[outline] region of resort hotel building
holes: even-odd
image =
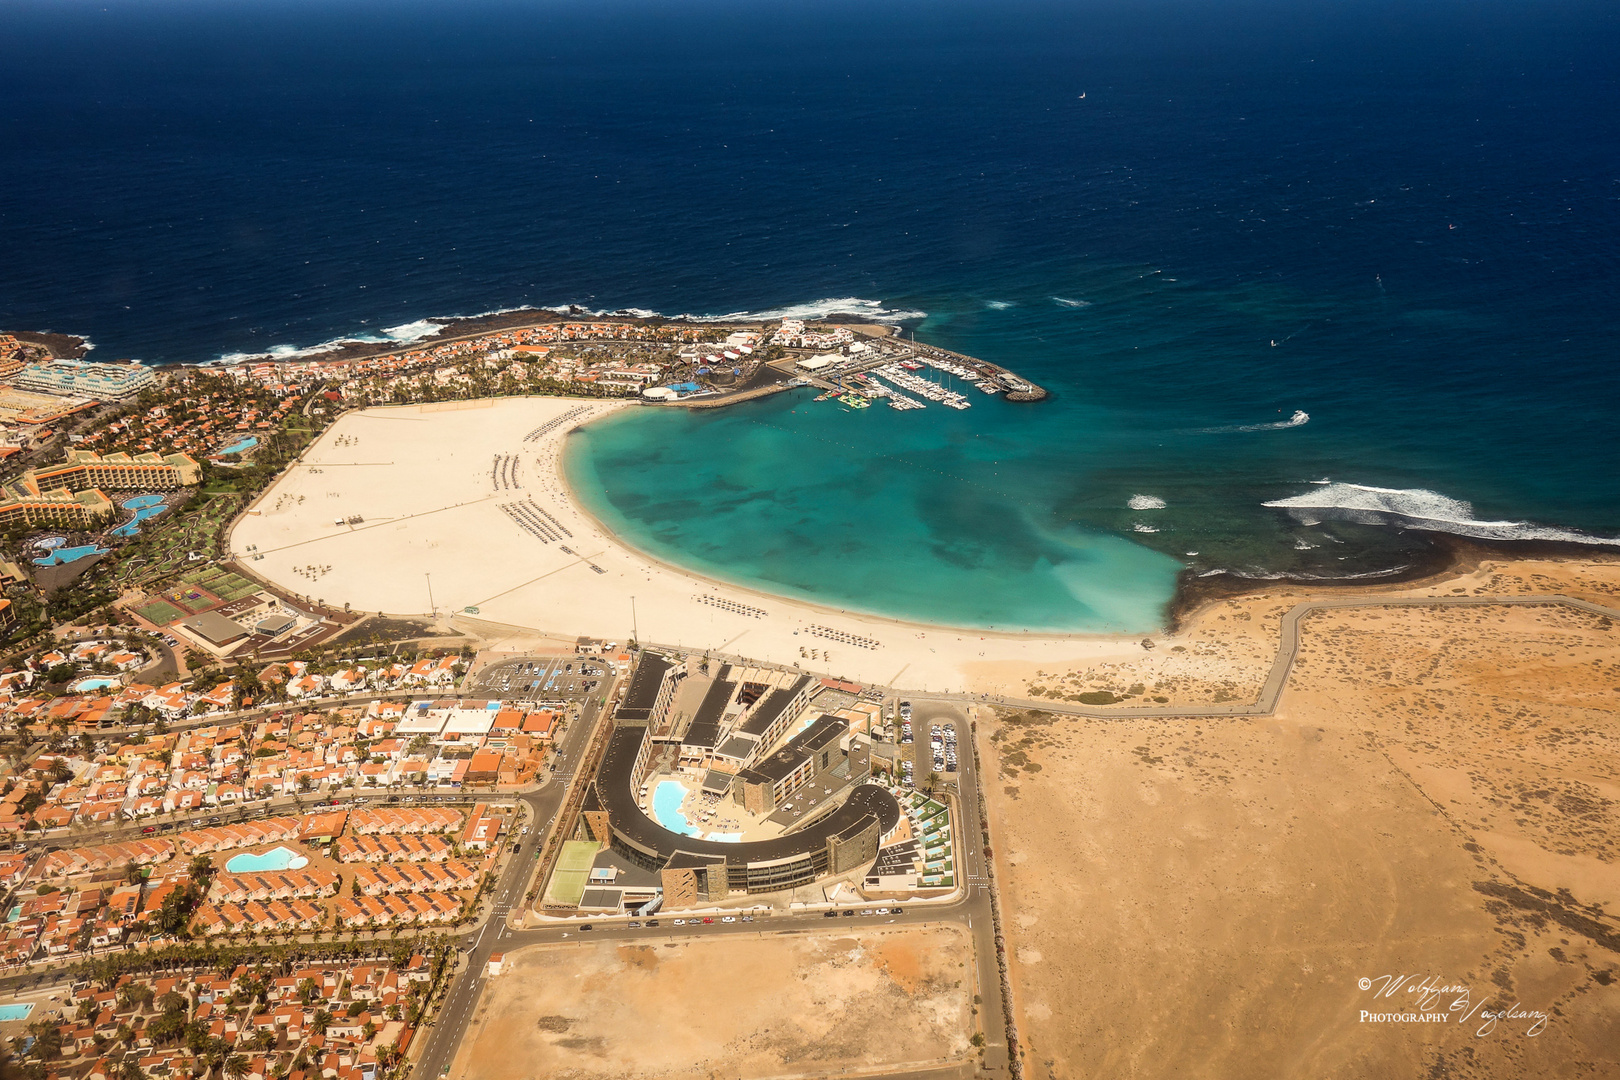
[[[676,734],[668,715],[682,671],[667,658],[645,652],[615,715],[606,750],[583,803],[583,829],[640,873],[656,875],[665,909],[717,901],[737,893],[764,893],[805,886],[821,878],[857,871],[871,863],[902,821],[899,805],[887,789],[867,781],[870,765],[864,739],[842,718],[823,714],[774,750],[766,735],[787,736],[790,716],[802,715],[816,681],[802,675],[773,690],[732,676],[729,665],[708,686],[690,724]],[[699,779],[705,796],[730,800],[757,814],[784,809],[783,801],[813,777],[844,789],[783,827],[780,835],[758,840],[714,839],[673,831],[648,815],[638,795],[655,768],[677,765],[682,772]],[[715,741],[739,755],[735,761],[715,755]],[[735,698],[743,687],[753,688],[739,708]],[[701,745],[685,746],[688,737]]]
[[[151,452],[133,457],[118,452],[104,457],[91,451],[69,450],[65,463],[26,471],[17,479],[0,486],[0,528],[47,525],[90,530],[113,515],[114,507],[104,490],[169,490],[201,482],[201,467],[190,456],[179,453],[160,456]]]
[[[63,358],[26,365],[12,380],[17,389],[63,396],[85,397],[103,400],[122,400],[136,395],[142,390],[155,384],[156,380],[151,370],[138,362],[105,363]]]

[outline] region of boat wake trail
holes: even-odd
[[[1476,518],[1470,503],[1424,489],[1393,489],[1336,482],[1290,497],[1268,501],[1261,505],[1288,510],[1296,519],[1331,519],[1371,525],[1394,525],[1479,539],[1556,541],[1620,548],[1620,538],[1597,537],[1574,530],[1509,520],[1489,521]]]
[[[1246,433],[1289,429],[1303,426],[1309,422],[1310,418],[1309,414],[1303,410],[1297,410],[1286,420],[1258,424],[1221,426],[1198,429],[1200,433],[1216,434],[1237,433]]]

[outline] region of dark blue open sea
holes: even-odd
[[[1181,571],[1338,578],[1389,573],[1425,560],[1435,537],[1620,538],[1620,93],[1620,21],[1611,2],[1104,0],[1068,3],[388,3],[359,0],[9,0],[0,14],[0,327],[86,333],[100,357],[188,363],[269,351],[292,353],[343,337],[419,335],[424,318],[563,303],[675,313],[866,311],[938,344],[1005,363],[1052,389],[1052,400],[1027,407],[976,396],[972,411],[852,412],[793,394],[712,415],[639,411],[575,438],[568,467],[593,509],[635,545],[702,571],[847,606],[955,624],[1141,630],[1157,625]]]

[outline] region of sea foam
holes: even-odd
[[[1128,500],[1127,505],[1130,509],[1137,510],[1163,509],[1168,505],[1164,500],[1156,496],[1143,494],[1135,494]]]
[[[1051,299],[1060,306],[1070,308],[1082,308],[1092,306],[1090,301],[1054,296]]]
[[[1264,506],[1288,510],[1298,518],[1300,511],[1311,511],[1306,517],[1337,519],[1372,525],[1398,525],[1480,539],[1555,541],[1620,547],[1620,538],[1597,537],[1574,530],[1508,520],[1489,521],[1475,518],[1471,503],[1425,489],[1393,489],[1339,482],[1334,482],[1294,496],[1265,502]]]

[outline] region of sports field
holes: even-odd
[[[602,846],[596,841],[568,841],[563,846],[552,874],[545,897],[545,904],[574,906],[578,904],[587,885],[591,865]]]

